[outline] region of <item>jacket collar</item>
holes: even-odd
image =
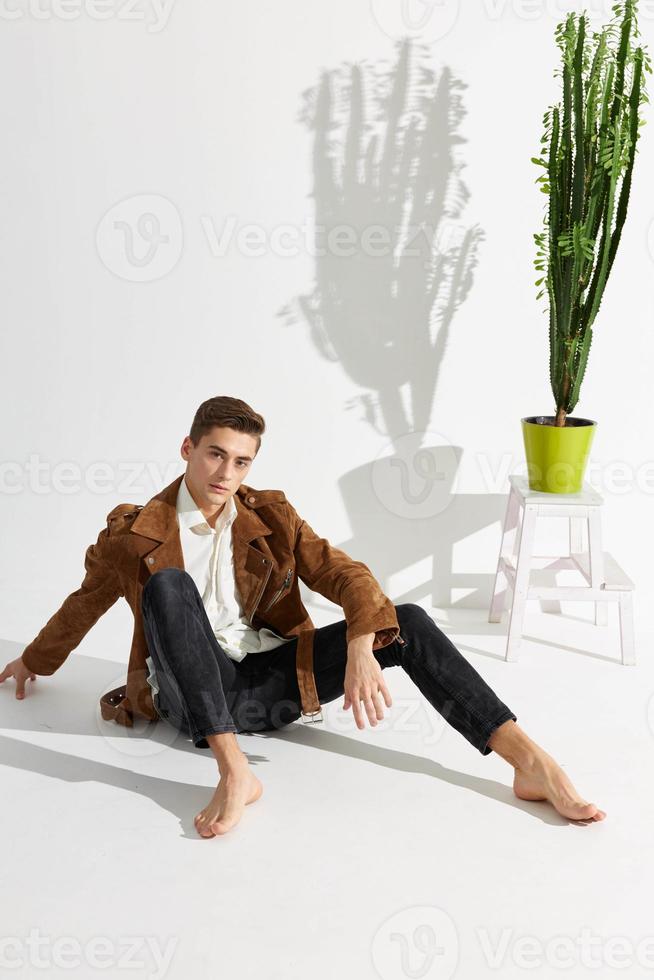
[[[176,507],[177,496],[184,474],[182,474],[156,495],[142,508],[130,527],[131,532],[163,543],[179,531]],[[233,498],[237,511],[237,515],[232,524],[232,536],[242,543],[248,543],[258,537],[272,534],[272,529],[263,521],[254,508],[258,502],[259,498],[256,491],[248,485],[241,484]],[[249,496],[254,496],[253,502],[247,501]]]

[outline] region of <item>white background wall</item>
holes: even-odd
[[[532,235],[540,227],[542,203],[530,158],[538,149],[543,109],[556,97],[554,26],[572,4],[502,0],[436,4],[420,32],[400,23],[397,4],[354,2],[258,4],[181,0],[167,7],[108,5],[106,19],[98,20],[90,3],[56,7],[6,0],[0,22],[0,87],[2,231],[3,492],[2,607],[4,635],[26,644],[83,576],[82,555],[117,501],[144,502],[184,469],[178,449],[200,401],[218,393],[241,396],[266,417],[269,432],[247,482],[256,487],[280,487],[315,528],[371,566],[395,601],[487,606],[510,471],[525,471],[520,417],[554,411],[548,378],[547,320],[535,298]],[[379,390],[360,379],[384,373],[384,396],[394,396],[394,363],[418,366],[415,391],[427,397],[429,369],[410,336],[420,299],[411,292],[388,314],[396,345],[384,370],[376,318],[389,309],[377,290],[380,276],[350,283],[353,307],[337,324],[352,347],[344,361],[321,357],[297,300],[310,294],[324,267],[309,253],[314,212],[314,136],[301,115],[323,74],[363,63],[367,72],[393,71],[402,34],[424,44],[420,57],[438,76],[446,66],[465,86],[458,152],[470,198],[451,226],[484,230],[470,289],[451,322],[422,436],[425,445],[458,446],[453,468],[417,518],[409,495],[377,483],[373,463],[397,451],[401,434],[371,425]],[[652,239],[654,142],[650,124],[643,132],[629,218],[601,311],[577,413],[599,421],[588,476],[605,497],[605,543],[638,584],[636,614],[645,620],[652,583],[650,552],[654,468],[651,449]],[[231,215],[238,229],[252,222],[270,234],[286,224],[299,230],[296,255],[284,255],[269,243],[257,257],[232,240],[224,255],[211,254],[207,225],[219,235]],[[148,242],[135,234],[131,263],[115,219],[129,222],[153,210],[167,239],[147,262]],[[349,95],[337,75],[332,152],[340,157]],[[640,6],[644,39],[654,41],[654,4]],[[424,479],[409,468],[404,472],[412,495],[425,490]],[[104,464],[106,479],[93,485],[93,464]],[[348,273],[342,258],[334,273],[341,284]],[[609,3],[594,3],[593,14],[608,13]],[[39,488],[27,467],[40,464]],[[383,199],[367,216],[385,215]],[[381,471],[397,481],[399,468]],[[60,463],[72,466],[63,482]]]

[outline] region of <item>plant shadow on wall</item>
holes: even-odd
[[[325,73],[317,85],[305,93],[301,119],[313,132],[313,195],[315,210],[315,288],[279,312],[286,324],[306,323],[317,352],[329,362],[337,362],[354,383],[367,390],[346,404],[388,441],[377,459],[341,477],[340,486],[353,531],[352,540],[340,544],[355,557],[363,556],[388,591],[390,575],[426,562],[422,584],[395,598],[403,602],[425,597],[434,605],[488,605],[493,575],[453,576],[452,553],[456,542],[502,518],[504,495],[453,494],[462,449],[443,442],[430,444],[430,421],[448,342],[457,314],[472,286],[483,230],[463,218],[470,193],[462,178],[460,121],[464,118],[463,93],[466,87],[446,66],[435,70],[429,48],[404,39],[398,45],[393,66],[348,65]],[[443,409],[442,418],[460,410],[463,399]],[[451,589],[462,590],[457,602]]]

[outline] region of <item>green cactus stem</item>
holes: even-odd
[[[548,198],[542,230],[535,235],[538,297],[548,297],[550,383],[556,406],[556,426],[562,426],[577,404],[592,342],[592,330],[614,261],[627,213],[643,105],[648,101],[643,73],[652,71],[646,48],[638,45],[637,0],[626,0],[613,6],[613,18],[599,30],[591,33],[587,15],[571,13],[556,28],[555,39],[560,52],[561,100],[545,112],[540,155],[531,161],[543,170],[537,181]]]

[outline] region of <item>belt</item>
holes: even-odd
[[[297,634],[296,661],[296,668],[298,684],[301,700],[301,719],[303,723],[315,723],[323,721],[321,707],[317,692],[313,667],[313,659],[315,626],[301,631]]]
[[[133,727],[133,712],[125,707],[124,702],[126,695],[126,684],[121,686],[103,694],[100,700],[101,715],[104,720],[113,720],[126,727]]]

